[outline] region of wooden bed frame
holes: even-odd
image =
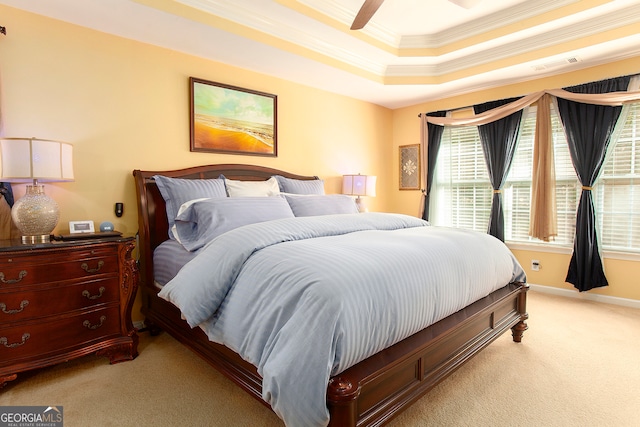
[[[507,330],[512,329],[513,340],[519,343],[527,327],[526,296],[528,285],[521,283],[511,283],[452,315],[359,363],[329,380],[327,392],[327,403],[330,413],[330,426],[375,426],[385,424],[405,408],[419,398]],[[181,316],[176,307],[157,296],[158,288],[154,285],[153,266],[153,250],[167,238],[168,225],[164,201],[152,177],[157,174],[176,178],[201,179],[217,178],[221,174],[230,179],[245,180],[265,180],[276,174],[295,179],[318,179],[311,176],[302,176],[266,167],[235,164],[220,164],[168,171],[134,171],[138,202],[140,273],[140,288],[142,296],[142,312],[146,317],[145,324],[153,333],[163,329],[195,352],[259,401],[268,406],[262,398],[261,379],[254,367],[225,346],[210,342],[200,328],[191,329]]]

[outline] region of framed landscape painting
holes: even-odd
[[[277,156],[277,96],[242,88],[190,77],[190,151],[267,156]]]
[[[420,144],[415,144],[411,145],[399,146],[399,190],[419,190],[421,183],[420,158]]]

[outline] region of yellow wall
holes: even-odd
[[[559,88],[614,77],[640,73],[640,56],[627,60],[552,77],[504,86],[494,89],[481,91],[466,95],[453,97],[400,109],[393,110],[394,163],[398,161],[398,146],[418,142],[420,137],[418,113],[461,108],[488,101],[523,95],[546,89]],[[565,282],[566,275],[571,254],[563,254],[525,250],[512,250],[526,271],[530,283],[566,289],[574,289],[572,285]],[[640,300],[640,287],[637,278],[640,273],[640,262],[606,258],[604,262],[605,272],[610,286],[589,291],[591,293]],[[415,214],[417,201],[419,197],[419,191],[396,191],[391,194],[389,203],[397,212]],[[542,267],[537,273],[530,270],[531,259],[540,260]],[[396,170],[394,178],[397,182],[397,171]]]
[[[393,111],[368,103],[219,63],[116,37],[0,5],[0,15],[8,34],[0,38],[1,135],[57,139],[74,144],[75,183],[47,184],[47,193],[57,200],[61,209],[61,219],[55,233],[67,232],[69,220],[112,221],[117,229],[132,236],[138,229],[132,169],[159,170],[217,163],[246,163],[263,165],[302,174],[315,174],[326,180],[326,192],[340,192],[341,174],[364,173],[378,175],[378,196],[366,200],[371,210],[417,214],[420,200],[419,191],[398,191],[398,146],[419,143],[418,113],[471,105],[475,103],[637,72],[640,68],[640,57],[617,64],[442,100]],[[272,158],[189,152],[188,80],[191,76],[278,95],[278,157]],[[564,281],[569,256],[525,251],[514,251],[526,268],[533,257],[542,261],[543,269],[538,273],[527,272],[532,283],[571,289]],[[639,262],[606,260],[605,265],[611,287],[592,292],[640,300],[640,291],[626,277],[638,277]],[[113,212],[114,202],[125,203],[124,217],[116,218]],[[24,185],[15,185],[17,198],[24,192]],[[133,320],[140,320],[135,307]]]
[[[0,5],[1,24],[7,28],[7,36],[0,36],[0,66],[2,137],[35,137],[71,142],[74,146],[75,182],[46,184],[46,191],[60,205],[61,217],[55,233],[67,233],[69,220],[93,220],[97,227],[101,221],[112,221],[116,229],[130,236],[137,232],[137,215],[133,169],[162,170],[217,163],[246,163],[263,165],[301,174],[317,175],[324,180],[327,193],[341,192],[341,175],[349,173],[377,174],[381,183],[391,182],[387,151],[391,137],[391,111],[379,106],[200,58],[90,30]],[[190,76],[278,95],[278,156],[274,158],[189,152],[189,89],[188,80]],[[385,188],[380,184],[377,198],[368,198],[367,203],[372,210],[385,210]],[[124,202],[124,215],[118,219],[114,213],[114,202]],[[24,194],[24,184],[13,184],[16,198]],[[139,301],[134,308],[133,320],[140,320]]]
[[[46,190],[60,204],[61,216],[56,233],[67,231],[69,220],[112,221],[116,229],[132,235],[137,231],[137,217],[132,169],[161,170],[216,163],[246,163],[263,165],[302,174],[313,174],[325,179],[327,193],[341,192],[341,175],[348,173],[378,174],[381,183],[388,182],[385,152],[391,139],[391,111],[382,107],[238,68],[146,44],[125,39],[0,5],[1,24],[7,28],[7,35],[0,37],[0,80],[2,92],[2,136],[22,136],[61,140],[74,144],[75,182],[48,184]],[[265,157],[189,152],[189,89],[188,80],[190,76],[278,95],[278,157]],[[372,209],[383,210],[385,189],[379,188],[380,196],[366,201]],[[114,202],[125,202],[124,217],[115,218]],[[24,185],[14,185],[17,196],[24,192]]]

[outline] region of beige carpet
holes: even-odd
[[[510,334],[504,335],[393,421],[391,426],[578,426],[619,427],[640,426],[640,310],[531,292],[529,296],[529,327],[521,344],[512,343]],[[46,369],[22,374],[0,392],[0,405],[61,405],[64,409],[65,426],[283,426],[280,420],[266,407],[249,397],[231,382],[166,334],[154,337],[141,333],[140,355],[136,360],[110,366],[106,359],[91,356]]]

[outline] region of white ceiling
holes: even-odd
[[[640,55],[640,0],[482,0],[474,7],[465,9],[447,0],[386,0],[363,30],[354,31],[349,28],[364,0],[0,0],[0,3],[105,32],[176,50],[371,102],[390,108],[397,108],[469,92],[576,70]],[[10,36],[11,22],[0,22],[7,30]]]

